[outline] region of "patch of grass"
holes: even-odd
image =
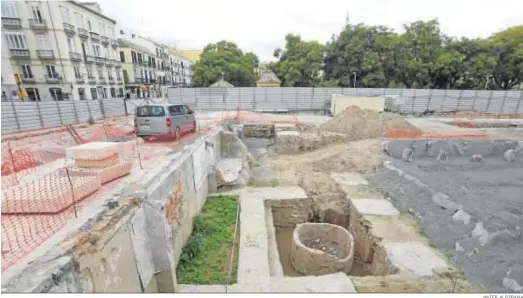
[[[280,182],[276,179],[271,179],[273,180],[257,181],[250,181],[248,184],[249,187],[276,187],[280,185]]]
[[[237,202],[238,198],[235,196],[217,196],[208,198],[200,215],[194,218],[193,231],[186,245],[182,250],[182,252],[177,270],[177,279],[179,284],[198,284],[202,285],[221,284],[226,284],[233,243],[237,211]],[[237,275],[239,243],[239,235],[237,235],[230,283],[235,283]]]

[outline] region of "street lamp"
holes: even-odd
[[[354,77],[353,84],[354,87],[352,88],[356,88],[357,73],[355,72],[353,72]]]

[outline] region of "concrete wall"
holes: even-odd
[[[212,142],[216,162],[221,158],[221,138],[219,130],[215,130],[208,135],[198,139],[192,144],[186,146],[182,152],[173,154],[151,171],[144,173],[139,182],[124,189],[117,195],[106,200],[118,204],[107,204],[102,212],[91,218],[79,229],[57,245],[50,247],[44,255],[30,263],[17,274],[2,280],[2,292],[169,292],[176,292],[176,269],[181,253],[182,248],[191,234],[193,219],[200,211],[208,194],[207,177],[199,189],[196,189],[194,181],[194,153],[197,148]],[[143,277],[144,265],[151,257],[154,268],[152,276],[148,279]],[[137,224],[140,214],[146,210],[146,225]],[[168,203],[172,200],[179,200],[173,205]],[[145,242],[137,241],[137,236]]]

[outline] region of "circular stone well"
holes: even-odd
[[[293,233],[291,252],[291,263],[295,270],[305,275],[322,275],[340,272],[349,273],[352,268],[354,256],[354,238],[346,229],[340,226],[327,223],[304,223],[297,225]]]

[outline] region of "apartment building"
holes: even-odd
[[[169,57],[171,77],[171,83],[170,81],[171,86],[176,87],[186,87],[191,86],[192,72],[192,67],[193,63],[187,58],[179,54],[175,49],[170,49]]]
[[[161,44],[151,39],[122,29],[120,32],[120,44],[125,45],[127,50],[123,51],[124,59],[129,53],[131,59],[125,59],[134,65],[133,74],[134,78],[143,81],[142,91],[143,94],[135,93],[130,94],[140,96],[167,97],[167,89],[170,84],[171,78],[169,56],[167,53],[167,46]],[[136,90],[136,86],[130,85],[131,91]],[[132,59],[132,53],[134,51],[137,59]],[[128,69],[128,74],[131,72]],[[143,90],[148,90],[144,93]]]
[[[116,22],[101,13],[99,6],[95,2],[85,6],[75,1],[1,1],[2,37],[2,92],[8,99],[39,100],[81,100],[124,97],[124,87],[122,67],[119,57],[119,46],[115,31]],[[15,94],[18,87],[14,79],[15,73],[21,76],[21,88],[26,91]]]

